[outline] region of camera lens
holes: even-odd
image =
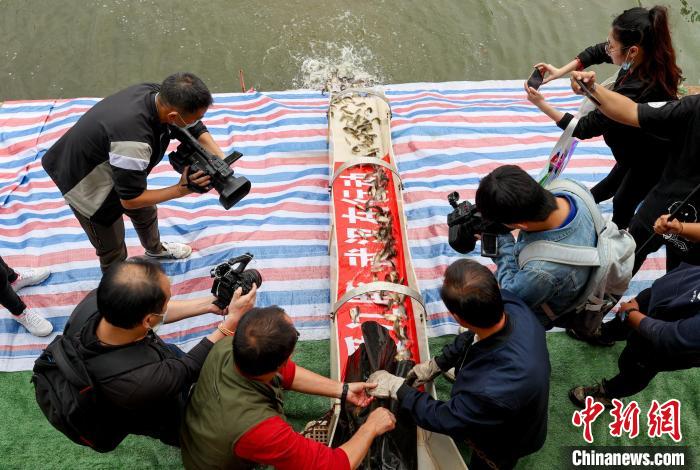
[[[252,288],[254,282],[258,288],[262,285],[262,278],[258,270],[252,269],[247,269],[249,270],[244,270],[241,274],[242,285],[243,289],[242,295],[247,294]]]

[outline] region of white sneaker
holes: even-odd
[[[189,246],[181,243],[169,242],[161,242],[164,250],[157,254],[146,251],[146,255],[153,258],[168,259],[182,259],[186,258],[190,256],[192,252],[192,248]]]
[[[21,270],[17,270],[18,278],[10,285],[16,292],[25,287],[39,284],[49,277],[50,271],[44,268],[29,268]]]
[[[25,327],[32,335],[41,337],[50,335],[53,330],[53,325],[39,314],[31,310],[24,310],[26,311],[17,316],[13,315],[16,321]]]

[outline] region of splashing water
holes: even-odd
[[[294,58],[300,63],[298,76],[293,80],[294,88],[300,88],[321,90],[328,89],[330,85],[374,86],[385,81],[374,55],[368,47],[357,47],[349,43],[341,44],[327,42],[320,47],[312,45],[312,53],[310,57],[298,56]]]

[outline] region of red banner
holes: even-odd
[[[376,165],[361,165],[347,169],[337,177],[332,186],[332,195],[335,211],[334,225],[336,232],[338,281],[336,301],[349,291],[364,284],[379,281],[390,282],[406,286],[406,261],[404,255],[404,244],[408,242],[402,238],[402,218],[398,211],[397,198],[393,172]],[[397,293],[386,291],[378,291],[355,297],[347,302],[336,311],[341,378],[345,377],[347,359],[362,343],[361,323],[365,321],[376,321],[388,329],[397,344],[399,358],[420,361],[411,299]],[[342,164],[338,162],[334,171]],[[383,160],[389,161],[388,154]]]

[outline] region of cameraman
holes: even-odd
[[[201,172],[191,175],[185,169],[177,185],[155,190],[147,190],[147,176],[162,159],[170,141],[169,125],[186,128],[210,152],[222,158],[223,153],[200,120],[214,100],[204,83],[192,73],[176,73],[166,78],[161,85],[149,83],[132,86],[102,100],[94,106],[46,152],[42,159],[43,167],[60,190],[95,249],[104,273],[112,264],[127,259],[124,223],[121,215],[125,213],[130,217],[146,255],[155,258],[183,259],[191,255],[191,248],[183,243],[161,242],[158,226],[156,204],[190,194],[192,190],[187,187],[187,182],[203,187],[209,184],[210,178]]]
[[[576,195],[566,192],[553,194],[541,186],[521,168],[513,165],[506,165],[498,168],[482,179],[476,193],[476,204],[485,220],[501,223],[512,229],[520,229],[517,243],[511,233],[498,236],[498,254],[494,259],[497,266],[496,277],[501,288],[518,295],[535,313],[547,330],[553,326],[568,326],[570,318],[560,318],[560,314],[570,308],[586,287],[592,268],[588,266],[574,266],[539,260],[530,261],[520,267],[518,257],[523,248],[530,243],[541,240],[575,246],[596,247],[597,235],[592,217],[585,203]]]
[[[96,291],[91,292],[75,309],[65,327],[64,336],[75,338],[84,363],[100,391],[101,405],[108,418],[103,424],[112,430],[114,442],[120,442],[129,434],[139,434],[157,438],[169,445],[179,445],[178,432],[190,386],[197,380],[201,368],[214,343],[224,338],[226,333],[236,329],[240,317],[255,304],[257,287],[242,297],[239,289],[225,312],[213,305],[214,296],[181,301],[171,300],[171,289],[169,280],[158,263],[142,259],[130,259],[115,264],[104,274]],[[162,324],[206,313],[226,314],[218,328],[197,344],[186,354],[174,345],[165,343],[154,331]],[[123,358],[126,350],[131,350],[134,367],[117,375],[109,370],[110,365],[125,370],[124,364],[111,364],[108,357],[111,353]]]

